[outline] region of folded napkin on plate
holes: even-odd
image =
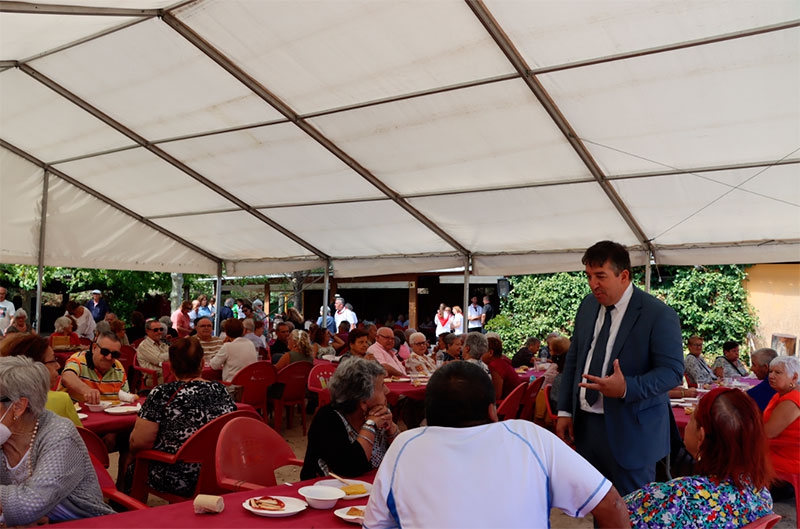
[[[201,494],[198,494],[194,500],[194,511],[196,514],[211,513],[221,513],[224,509],[224,500],[221,496]]]
[[[133,403],[138,399],[137,395],[120,390],[118,394],[118,397],[121,402],[129,403]]]

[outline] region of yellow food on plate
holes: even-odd
[[[684,413],[688,415],[690,415],[693,413],[694,409],[693,407],[685,407],[684,409]]]
[[[368,492],[366,488],[363,484],[352,484],[354,485],[349,485],[341,487],[345,494],[349,496],[356,495],[365,494]]]
[[[365,511],[362,509],[356,507],[352,507],[345,513],[349,516],[358,517],[362,517],[363,519]]]
[[[249,504],[253,509],[272,511],[281,511],[285,509],[285,504],[282,500],[269,496],[263,496],[259,498],[253,498],[249,500]]]

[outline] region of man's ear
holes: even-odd
[[[488,405],[488,415],[491,422],[499,422],[499,419],[497,413],[497,409],[496,404],[492,403]]]

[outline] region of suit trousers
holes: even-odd
[[[576,451],[613,483],[619,493],[623,496],[640,488],[644,485],[655,480],[655,462],[645,467],[634,469],[627,469],[620,466],[615,459],[608,441],[605,418],[603,414],[590,413],[578,409],[573,423]]]

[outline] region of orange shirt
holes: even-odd
[[[800,417],[791,423],[776,437],[769,440],[770,453],[775,470],[779,472],[797,474],[800,467]],[[780,402],[790,401],[800,408],[800,392],[794,389],[782,397],[776,393],[772,398],[764,411],[763,419],[766,424],[775,408]]]

